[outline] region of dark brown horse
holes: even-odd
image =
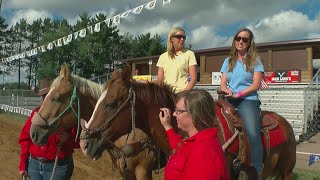
[[[171,88],[165,85],[159,85],[152,83],[140,83],[136,82],[131,79],[131,72],[129,67],[125,67],[121,73],[117,69],[113,73],[112,78],[107,85],[108,91],[103,94],[100,98],[89,122],[86,126],[86,132],[87,136],[86,143],[86,153],[93,157],[100,155],[105,147],[100,146],[106,142],[113,141],[122,135],[132,131],[132,127],[136,127],[144,131],[152,140],[156,144],[160,147],[163,152],[169,157],[171,150],[166,137],[164,129],[161,124],[158,116],[160,107],[168,107],[173,113],[175,96]],[[281,179],[292,180],[292,172],[295,165],[296,158],[295,154],[296,148],[296,144],[292,128],[288,122],[284,118],[277,114],[272,112],[263,112],[263,116],[271,117],[277,121],[281,132],[284,132],[285,141],[278,145],[270,148],[264,157],[264,168],[263,175],[264,179],[275,176]],[[232,162],[235,158],[230,151],[232,142],[226,143],[230,138],[225,136],[222,132],[224,129],[219,125],[220,132],[219,136],[220,142],[224,145],[227,158],[231,169]],[[225,110],[225,103],[216,103],[217,110],[224,110],[227,112],[226,117],[229,115],[233,117],[230,121],[234,121],[240,117],[229,109]],[[244,137],[240,147],[247,147],[240,150],[245,150],[245,152],[238,153],[242,155],[250,154],[248,150],[246,137]],[[250,179],[252,174],[248,171],[253,168],[245,168]],[[229,123],[228,126],[236,125],[238,123]]]
[[[46,97],[42,103],[41,107],[35,116],[33,117],[30,132],[33,142],[40,145],[45,144],[48,136],[62,128],[64,129],[68,129],[80,124],[80,117],[83,119],[89,119],[94,109],[97,100],[104,90],[104,85],[99,84],[89,80],[71,74],[68,66],[65,64],[61,66],[60,75],[54,80]],[[129,179],[136,179],[136,173],[138,179],[151,179],[150,176],[149,170],[156,166],[156,157],[154,152],[149,150],[149,148],[142,147],[139,151],[125,158],[125,162],[117,157],[113,159],[114,163],[117,163],[119,169],[123,176],[125,176]],[[130,134],[130,136],[126,135],[117,139],[113,148],[117,150],[126,145],[137,144],[143,144],[137,141],[147,141],[147,135],[141,131],[137,130],[135,135]],[[119,151],[111,151],[115,153],[110,156],[115,157]],[[125,163],[126,167],[120,165]]]

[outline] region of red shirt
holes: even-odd
[[[39,146],[33,143],[31,137],[30,139],[30,134],[31,120],[35,112],[39,110],[39,108],[35,108],[37,109],[34,109],[24,125],[21,132],[19,140],[20,147],[21,151],[20,154],[20,158],[19,171],[27,171],[26,162],[28,159],[30,154],[31,154],[36,157],[42,157],[50,160],[54,160],[55,159],[58,148],[58,133],[49,136],[47,144],[43,145],[44,146]],[[74,151],[73,149],[78,148],[80,147],[78,142],[75,142],[75,138],[77,131],[76,127],[72,129],[66,131],[70,134],[70,140],[67,142],[63,143],[58,156],[59,159],[62,159],[66,157],[71,156]]]
[[[166,133],[170,143],[171,148],[177,151],[173,154],[172,154],[167,163],[165,168],[164,179],[167,180],[230,180],[230,176],[229,171],[227,167],[225,156],[220,143],[217,137],[218,128],[209,128],[199,131],[197,134],[182,141],[182,137],[175,133],[173,129],[169,129]]]

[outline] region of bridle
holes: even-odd
[[[107,146],[112,148],[113,150],[114,148],[113,152],[112,150],[108,148],[107,149],[112,159],[120,159],[121,161],[120,165],[122,177],[127,180],[127,176],[125,172],[126,165],[126,161],[125,158],[130,156],[135,153],[134,145],[132,144],[128,144],[127,141],[128,141],[129,133],[126,139],[125,144],[122,148],[118,148],[110,139],[103,135],[103,133],[109,126],[112,121],[126,105],[130,100],[131,108],[132,124],[132,128],[131,133],[132,131],[134,136],[135,134],[135,121],[136,111],[135,113],[136,94],[131,86],[129,92],[127,99],[126,99],[112,116],[106,120],[104,124],[96,130],[90,130],[88,129],[89,128],[83,127],[80,135],[80,139],[85,140],[93,137],[98,135],[99,134],[106,139]],[[144,149],[144,148],[151,147],[150,142],[149,140],[144,140],[144,143],[141,143],[142,139],[141,139],[137,142],[133,144],[141,144],[143,146],[138,150],[140,151]]]
[[[127,98],[121,105],[113,115],[105,121],[105,123],[97,129],[95,130],[89,130],[88,128],[84,127],[83,127],[80,135],[80,139],[86,140],[85,139],[91,138],[97,134],[98,133],[100,133],[103,137],[103,132],[107,129],[114,118],[118,115],[120,111],[124,108],[128,101],[130,101],[131,106],[132,124],[132,130],[134,133],[135,125],[135,115],[136,115],[135,111],[136,95],[132,87],[130,87],[129,92],[129,94]],[[113,143],[105,137],[109,143]]]
[[[79,136],[80,120],[80,100],[78,96],[77,95],[77,90],[76,85],[74,85],[73,92],[72,96],[71,96],[69,104],[54,120],[48,124],[49,129],[50,128],[54,127],[55,124],[70,108],[75,115],[77,119],[77,133],[75,138],[75,142],[76,142]],[[73,103],[77,100],[78,109],[76,113],[76,111],[73,107]],[[49,122],[44,118],[38,113],[41,118],[46,122]],[[59,131],[61,128],[56,127],[57,130]]]

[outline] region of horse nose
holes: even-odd
[[[37,137],[38,137],[36,133],[30,131],[30,136],[32,140],[33,141],[37,141]]]

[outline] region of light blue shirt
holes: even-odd
[[[228,62],[229,57],[227,57],[224,61],[220,71],[225,74],[227,74],[227,82],[229,87],[232,91],[234,93],[238,93],[236,92],[242,91],[247,88],[251,85],[253,84],[253,76],[254,72],[264,72],[264,68],[260,60],[258,58],[256,62],[256,63],[251,71],[247,72],[246,69],[245,65],[241,62],[237,60],[234,68],[232,72],[228,72],[229,67]],[[258,95],[257,91],[243,97],[246,99],[254,100],[258,100]]]

